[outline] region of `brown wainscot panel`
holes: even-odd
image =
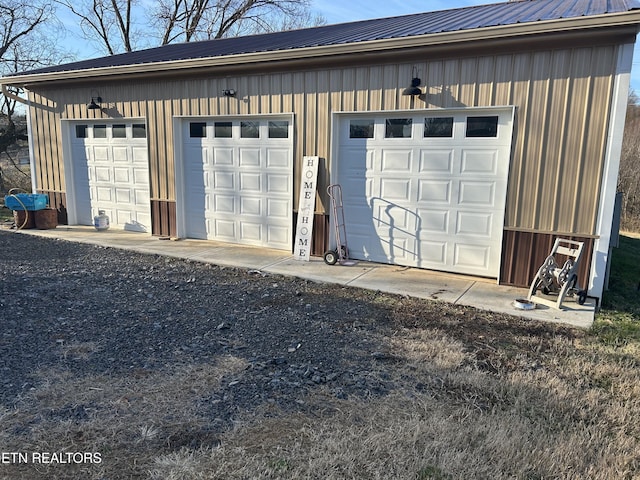
[[[151,200],[152,231],[152,235],[159,236],[177,237],[176,218],[176,201]]]
[[[49,207],[57,209],[57,223],[60,225],[68,225],[68,220],[66,204],[66,193],[64,192],[48,190],[38,190],[38,193],[47,194],[49,199]]]
[[[578,287],[588,288],[589,273],[594,245],[594,238],[554,234],[504,230],[500,284],[521,287],[529,287],[532,280],[539,268],[550,253],[556,238],[564,238],[585,243],[578,269]],[[562,256],[557,256],[556,261],[561,264],[567,259]]]

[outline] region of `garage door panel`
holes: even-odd
[[[146,169],[148,169],[148,160],[147,147],[145,146],[140,147],[133,146],[131,149],[133,163],[137,165],[142,165]]]
[[[449,230],[449,210],[443,210],[419,209],[417,210],[420,221],[419,228],[420,232],[442,234],[447,234]]]
[[[120,120],[116,127],[113,122],[105,122],[97,125],[89,121],[86,125],[80,124],[83,128],[69,128],[71,139],[71,162],[73,166],[73,200],[75,209],[76,221],[83,224],[92,224],[93,216],[97,215],[99,210],[104,210],[109,217],[111,226],[138,231],[147,231],[151,226],[148,162],[146,138],[133,138],[133,124],[129,123],[127,128],[120,127],[124,121]],[[83,172],[87,172],[88,176],[83,176]]]
[[[205,181],[205,187],[212,188],[215,190],[224,190],[235,191],[236,184],[234,172],[216,171],[213,174],[213,182]],[[205,179],[209,179],[210,174],[207,172]]]
[[[350,122],[357,116],[345,115],[341,121],[337,178],[342,185],[349,246],[354,258],[487,276],[498,276],[511,142],[513,109],[488,109],[491,116],[497,115],[508,128],[501,129],[498,138],[466,137],[468,117],[479,114],[477,109],[471,116],[465,111],[438,110],[436,123],[424,121],[432,112],[408,112],[393,114],[379,114],[375,119],[376,126],[384,125],[388,118],[410,118],[414,126],[412,137],[386,139],[378,130],[374,139],[347,139]],[[433,127],[428,131],[419,127],[428,123]]]
[[[371,149],[362,150],[361,148],[352,148],[341,148],[339,156],[340,161],[344,163],[344,171],[347,175],[350,173],[354,175],[359,175],[363,170],[372,170],[374,162],[375,150]]]
[[[498,174],[498,151],[493,149],[491,150],[468,150],[466,149],[462,151],[461,174],[478,175],[485,175],[494,176]]]
[[[213,200],[213,203],[209,207],[213,209],[218,212],[224,213],[235,214],[236,212],[236,207],[235,205],[236,201],[235,196],[231,195],[221,194],[215,194],[210,196]]]
[[[216,147],[213,151],[212,160],[213,165],[220,166],[230,166],[234,165],[234,152],[233,148]]]
[[[239,191],[242,193],[260,193],[262,190],[261,177],[261,173],[250,173],[240,172],[239,177]]]
[[[394,200],[409,201],[411,194],[411,178],[382,178],[380,182],[381,187],[380,190],[382,199]]]
[[[269,198],[267,200],[267,217],[279,218],[285,220],[289,218],[289,213],[291,210],[291,202],[287,199],[282,200]]]
[[[130,173],[130,169],[125,167],[115,167],[113,170],[115,182],[123,184],[130,184],[131,182]]]
[[[413,263],[417,257],[417,251],[414,243],[411,239],[403,238],[399,238],[394,236],[386,239],[381,239],[381,244],[386,255],[388,263],[405,263],[409,262]]]
[[[428,204],[450,204],[451,200],[452,184],[452,180],[419,180],[418,185],[418,202]]]
[[[408,173],[412,171],[413,149],[399,150],[382,149],[382,159],[381,170],[383,173],[392,172],[399,172]]]
[[[419,256],[420,260],[417,266],[423,267],[436,265],[442,267],[446,265],[447,261],[447,242],[443,241],[434,241],[422,240],[420,243],[420,254]]]
[[[421,149],[420,152],[420,162],[418,170],[419,174],[431,174],[450,175],[453,171],[454,150],[452,149],[441,150]]]
[[[115,198],[116,202],[120,203],[129,204],[132,202],[131,193],[132,193],[130,189],[116,188],[115,191]]]
[[[255,148],[251,149],[247,148],[241,148],[240,151],[240,160],[239,165],[242,167],[260,167],[261,163],[261,152],[259,148]]]
[[[138,188],[134,190],[135,204],[140,207],[147,207],[150,203],[150,197],[148,189],[138,189]],[[137,209],[138,215],[138,220],[142,214],[146,214],[146,211],[142,208]],[[145,225],[150,225],[150,223],[145,223]],[[146,216],[151,217],[147,214]]]
[[[246,197],[241,197],[240,202],[241,207],[240,210],[240,215],[251,215],[259,217],[262,215],[262,198],[253,198],[244,196]]]
[[[267,192],[274,194],[280,194],[289,195],[291,192],[291,180],[289,175],[283,174],[277,174],[267,173]]]
[[[95,174],[90,177],[97,182],[105,182],[109,183],[113,181],[111,173],[113,168],[109,167],[103,167],[101,166],[94,169]]]
[[[272,225],[268,225],[267,228],[268,236],[267,240],[269,244],[276,246],[283,249],[287,249],[291,247],[291,241],[289,228]]]
[[[228,219],[217,218],[213,220],[214,227],[213,230],[217,238],[223,239],[227,239],[230,241],[234,241],[236,238],[236,222],[232,219]]]
[[[111,159],[109,153],[109,146],[94,146],[92,149],[91,161],[92,159],[96,163],[111,163]]]
[[[457,235],[470,235],[490,239],[492,232],[492,223],[493,215],[489,213],[469,212],[460,211],[457,213],[456,226],[455,231]]]
[[[148,169],[137,168],[133,168],[133,180],[134,184],[138,187],[145,187],[148,191],[149,179]]]
[[[400,230],[406,233],[415,233],[421,220],[415,212],[400,205],[376,199],[372,199],[373,217],[377,227],[386,226],[392,230]]]
[[[483,271],[487,269],[489,265],[489,246],[483,246],[472,244],[468,244],[456,243],[454,253],[454,266],[472,269],[477,269]]]
[[[461,206],[466,206],[485,207],[492,208],[496,206],[496,186],[495,182],[489,181],[484,182],[466,181],[460,181],[459,196],[458,204]]]
[[[129,163],[130,159],[128,154],[129,148],[125,146],[119,147],[114,146],[112,150],[113,154],[113,161],[116,163]]]
[[[289,172],[291,168],[290,150],[286,148],[271,148],[267,150],[267,168],[272,169],[283,169],[287,172]]]
[[[224,121],[230,125],[225,132],[233,137],[216,137],[215,119],[201,119],[197,122],[208,124],[206,129],[194,129],[199,138],[191,138],[190,121],[185,121],[183,129],[184,148],[183,169],[185,173],[184,206],[179,210],[185,218],[184,224],[186,236],[211,239],[242,244],[269,246],[275,248],[290,249],[292,233],[292,177],[293,163],[291,139],[286,137],[272,138],[268,136],[268,121],[263,119]],[[213,199],[213,203],[207,203],[197,215],[190,215],[188,211],[192,202],[191,179],[197,180],[198,174],[204,178],[203,191]],[[252,133],[261,132],[261,138],[248,138],[241,135],[250,125]],[[211,161],[198,162],[196,152],[210,152]],[[199,214],[207,218],[203,233],[199,223]],[[282,121],[287,129],[279,132],[289,133],[288,121]]]
[[[262,231],[263,226],[259,223],[248,221],[239,221],[240,229],[240,237],[241,243],[247,242],[251,244],[261,242],[263,238]]]
[[[109,187],[97,187],[95,191],[96,191],[96,195],[95,199],[99,202],[106,202],[111,203],[114,199],[112,193],[112,189]]]

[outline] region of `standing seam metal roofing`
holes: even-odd
[[[37,69],[21,73],[20,75],[38,74],[152,63],[215,57],[252,53],[289,50],[308,47],[318,47],[459,31],[490,27],[609,14],[622,13],[640,8],[640,4],[635,0],[523,0],[516,1],[369,20],[273,33],[168,45],[149,49]]]

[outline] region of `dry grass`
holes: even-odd
[[[625,479],[640,478],[640,427],[636,419],[640,411],[640,376],[637,359],[602,350],[597,344],[577,345],[559,339],[544,359],[550,363],[545,367],[515,370],[504,376],[488,374],[473,368],[473,354],[461,354],[460,346],[437,332],[410,332],[404,344],[401,338],[394,339],[394,354],[406,352],[407,368],[421,373],[427,386],[420,391],[402,392],[365,402],[339,401],[328,396],[317,395],[308,400],[317,408],[314,415],[261,414],[251,418],[223,436],[221,447],[197,451],[184,450],[156,457],[150,476],[155,479],[324,478],[328,479],[507,478]]]
[[[23,400],[19,409],[0,413],[2,451],[100,451],[103,461],[101,465],[0,465],[0,479],[75,478],[99,479],[142,478],[162,480],[283,478],[287,479],[466,479],[473,478],[512,479],[631,479],[640,478],[640,358],[638,349],[626,345],[624,351],[606,345],[587,335],[574,339],[560,335],[544,340],[535,335],[512,335],[508,346],[491,345],[479,336],[477,349],[470,348],[439,329],[401,328],[389,340],[386,351],[393,366],[381,361],[379,374],[421,380],[412,387],[368,399],[339,400],[322,387],[306,398],[305,408],[295,412],[281,410],[268,403],[254,411],[239,412],[236,423],[217,436],[213,418],[207,418],[198,406],[208,392],[215,391],[224,376],[235,376],[246,367],[245,361],[234,357],[221,358],[215,365],[182,366],[162,372],[134,371],[128,376],[95,376],[79,379],[67,378],[59,372],[41,371],[48,383]],[[95,345],[69,345],[66,354],[84,354]]]

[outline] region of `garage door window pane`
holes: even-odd
[[[87,138],[88,136],[87,129],[88,131],[88,126],[86,125],[76,125],[75,128],[76,134],[76,138]]]
[[[132,127],[132,134],[133,138],[146,138],[146,128],[145,124],[133,124]]]
[[[217,138],[232,138],[232,122],[214,122],[214,136]]]
[[[269,138],[288,138],[288,133],[289,121],[269,121]]]
[[[107,126],[105,125],[95,125],[93,128],[93,137],[102,139],[103,138],[107,138]]]
[[[190,125],[190,137],[193,138],[205,138],[206,136],[206,122],[191,122]]]
[[[411,138],[412,134],[412,119],[387,119],[385,129],[385,138]]]
[[[453,137],[453,117],[437,117],[433,118],[425,118],[424,131],[424,138],[449,138]]]
[[[366,120],[350,120],[350,138],[374,138],[374,120],[364,119]]]
[[[113,138],[126,138],[126,125],[122,124],[114,124],[112,128],[112,132]]]
[[[241,122],[241,138],[260,138],[259,130],[259,126],[260,126],[259,122]]]
[[[475,117],[467,117],[466,137],[489,137],[493,138],[497,137],[498,116],[479,116]]]

